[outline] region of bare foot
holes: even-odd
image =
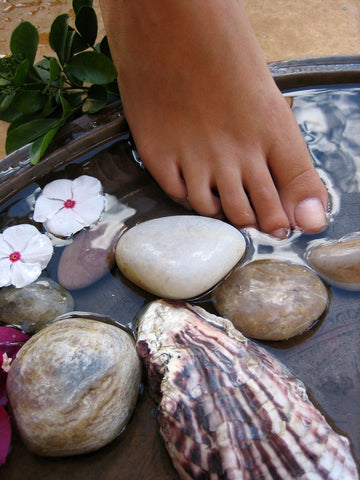
[[[187,199],[194,210],[203,215],[215,216],[223,212],[235,226],[255,226],[282,239],[291,227],[309,232],[321,231],[327,226],[327,193],[312,164],[304,140],[288,105],[273,81],[262,53],[249,24],[242,3],[236,0],[138,0],[134,2],[122,0],[103,0],[101,4],[105,25],[114,61],[119,73],[118,80],[126,117],[140,157],[150,172],[167,194],[179,200]]]

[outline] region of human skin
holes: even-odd
[[[118,71],[118,81],[125,115],[139,155],[148,170],[166,193],[177,201],[185,201],[200,214],[210,216],[225,215],[231,223],[239,227],[254,226],[278,238],[285,238],[292,227],[311,233],[326,229],[328,200],[326,190],[313,165],[304,140],[289,106],[273,80],[260,47],[252,30],[242,2],[238,0],[101,0],[100,5],[114,63]]]

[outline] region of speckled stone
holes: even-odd
[[[120,237],[115,250],[116,263],[123,274],[133,283],[155,295],[171,299],[185,299],[197,296],[207,291],[219,282],[238,262],[245,252],[246,244],[244,237],[236,228],[222,221],[211,218],[192,215],[181,215],[160,218],[147,221],[137,225],[126,232]]]
[[[313,324],[324,312],[328,303],[328,290],[318,276],[305,267],[298,265],[272,260],[257,260],[237,269],[214,291],[215,306],[220,315],[229,319],[244,335],[261,340],[284,340],[299,334],[310,328]]]
[[[34,453],[45,456],[59,456],[76,455],[94,451],[110,442],[121,433],[132,413],[138,396],[141,376],[141,364],[136,351],[134,339],[126,331],[109,324],[85,318],[70,318],[53,323],[36,334],[22,347],[12,365],[7,380],[7,390],[12,411],[20,434],[26,446]]]

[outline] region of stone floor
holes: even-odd
[[[360,4],[358,0],[245,0],[246,7],[254,29],[268,62],[280,60],[331,55],[360,55]],[[49,28],[54,18],[61,13],[71,13],[72,0],[0,0],[0,55],[5,55],[9,53],[9,41],[11,33],[20,21],[26,20],[32,22],[37,28],[40,34],[39,57],[50,52],[47,41]],[[0,159],[5,155],[4,142],[7,124],[0,122]],[[98,1],[94,0],[94,6],[99,12]],[[104,33],[100,23],[100,34]]]

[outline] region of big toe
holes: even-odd
[[[328,218],[327,213],[322,201],[318,198],[308,198],[301,201],[295,206],[294,213],[295,227],[300,229],[307,233],[315,233],[323,231],[327,227],[328,223]]]

